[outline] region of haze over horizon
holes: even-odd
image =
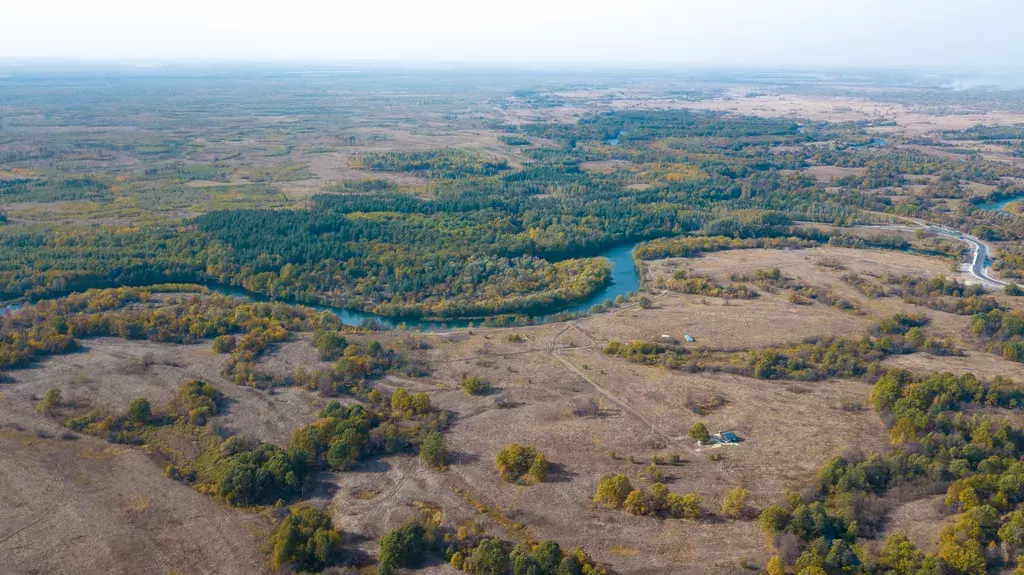
[[[1024,3],[1007,0],[872,0],[825,2],[809,0],[698,0],[694,1],[636,0],[627,4],[605,0],[530,0],[490,7],[466,0],[444,0],[426,3],[403,0],[373,5],[300,0],[284,4],[262,0],[248,2],[183,0],[170,7],[115,0],[97,0],[91,3],[53,0],[4,6],[8,24],[0,41],[0,60],[144,61],[149,60],[258,61],[272,62],[362,60],[435,62],[695,66],[804,67],[953,67],[995,69],[1019,66],[1024,40],[1016,31],[1024,20]]]

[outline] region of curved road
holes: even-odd
[[[926,228],[935,233],[960,240],[972,246],[972,260],[968,272],[985,286],[998,288],[1005,287],[1009,283],[992,277],[989,273],[989,246],[977,237],[937,225],[925,222],[921,222]]]
[[[974,236],[937,224],[914,218],[904,218],[904,221],[914,222],[919,228],[898,224],[878,225],[870,227],[906,231],[921,228],[926,229],[936,234],[941,235],[964,242],[971,246],[972,255],[970,264],[966,272],[984,286],[997,289],[1006,287],[1010,282],[995,278],[990,275],[990,257],[991,247],[982,240]]]

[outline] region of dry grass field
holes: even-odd
[[[260,515],[228,508],[182,484],[164,477],[161,470],[142,451],[112,446],[97,438],[60,439],[58,430],[41,431],[39,421],[20,432],[6,422],[0,434],[0,511],[5,519],[0,535],[0,554],[4,573],[43,573],[66,574],[93,573],[140,573],[143,565],[153,573],[208,573],[243,574],[263,572],[264,556],[258,548],[272,522]]]
[[[31,401],[36,394],[57,386],[68,398],[89,399],[99,404],[119,405],[138,395],[157,400],[167,394],[164,382],[179,381],[167,366],[153,367],[151,376],[118,373],[127,363],[125,357],[153,350],[149,347],[110,341],[93,341],[88,351],[47,361],[37,368],[20,372],[13,385],[3,385],[0,408],[0,509],[5,519],[0,535],[0,554],[4,559],[2,571],[12,573],[139,573],[141,557],[155,573],[261,573],[264,559],[258,547],[271,522],[259,514],[228,508],[180,483],[163,476],[162,469],[141,450],[111,444],[97,438],[68,433],[56,423],[34,411]],[[161,353],[178,358],[189,355],[188,349],[166,348]]]
[[[746,250],[650,262],[648,275],[669,275],[679,267],[724,281],[733,273],[778,266],[788,278],[834,290],[857,301],[861,314],[822,305],[797,306],[780,293],[741,301],[671,293],[656,295],[650,310],[631,305],[568,323],[504,329],[467,329],[418,335],[429,347],[416,355],[430,370],[424,378],[389,376],[376,384],[387,391],[399,386],[429,394],[433,404],[456,415],[446,440],[453,455],[448,472],[432,471],[410,456],[371,461],[351,472],[322,474],[312,502],[330,510],[351,552],[373,557],[380,536],[422,508],[438,509],[452,526],[478,521],[490,532],[511,540],[553,538],[566,547],[581,546],[617,573],[730,572],[743,560],[762,566],[771,552],[754,519],[659,520],[596,507],[590,502],[600,476],[624,472],[637,487],[650,484],[641,475],[654,456],[679,455],[680,463],[661,467],[672,492],[701,494],[709,511],[719,508],[725,490],[739,485],[751,491],[751,508],[761,508],[806,485],[827,460],[849,449],[885,450],[889,435],[871,409],[850,410],[848,405],[866,402],[871,385],[858,379],[811,382],[764,381],[722,373],[691,373],[629,363],[601,353],[606,342],[692,333],[700,346],[737,349],[798,341],[809,335],[859,337],[878,319],[898,311],[923,311],[933,319],[930,329],[952,336],[969,351],[967,357],[899,356],[885,363],[920,371],[972,371],[984,379],[998,374],[1022,379],[1024,369],[971,347],[964,317],[913,307],[894,298],[867,299],[838,278],[844,271],[819,264],[840,261],[847,271],[892,271],[933,275],[947,272],[948,261],[898,252],[823,248],[802,250]],[[257,545],[270,524],[267,516],[228,508],[162,475],[159,464],[138,448],[111,445],[96,438],[61,439],[62,428],[34,410],[32,402],[56,386],[66,399],[122,411],[134,396],[162,405],[182,382],[195,377],[212,383],[228,397],[226,412],[214,419],[220,429],[285,446],[292,430],[313,420],[326,399],[302,389],[282,388],[271,393],[233,385],[219,376],[223,360],[205,344],[180,346],[95,338],[80,352],[46,359],[29,369],[14,371],[14,382],[1,387],[0,479],[8,496],[0,503],[8,519],[0,546],[18,574],[41,565],[49,572],[131,572],[129,557],[145,554],[164,572],[257,572],[265,566]],[[555,465],[550,481],[528,487],[505,483],[494,469],[495,452],[511,441],[536,445]],[[261,357],[260,368],[281,374],[330,365],[319,360],[307,334],[300,334]],[[926,512],[934,502],[917,501],[897,507],[890,524],[928,545],[938,527]],[[706,421],[712,431],[734,431],[744,440],[738,445],[698,451],[685,432],[697,420]],[[496,389],[491,395],[469,396],[458,385],[469,374],[485,378]],[[573,411],[590,399],[600,406],[597,416],[578,416]],[[399,346],[408,334],[390,333],[379,336],[387,346]],[[716,405],[700,416],[687,405]],[[430,573],[448,572],[449,566],[427,566]],[[512,407],[497,407],[495,397],[505,397]]]
[[[855,303],[860,312],[845,311],[818,303],[808,306],[792,305],[785,290],[775,294],[763,293],[756,299],[724,301],[716,298],[670,293],[657,298],[655,309],[630,311],[635,321],[621,333],[607,323],[614,320],[598,318],[587,321],[588,330],[596,336],[606,339],[632,339],[666,334],[678,338],[684,333],[692,334],[700,344],[728,348],[762,347],[768,344],[798,341],[805,336],[832,336],[859,337],[879,318],[901,312],[924,313],[930,317],[932,329],[938,333],[968,338],[967,321],[963,317],[907,304],[894,297],[871,299],[840,278],[846,273],[910,275],[928,277],[941,275],[966,279],[951,271],[949,260],[897,252],[827,247],[791,250],[738,250],[713,253],[692,259],[672,258],[649,263],[648,276],[651,281],[660,276],[668,278],[680,268],[689,273],[707,275],[722,283],[728,283],[734,274],[752,275],[756,270],[778,268],[785,276],[805,285],[827,288]]]

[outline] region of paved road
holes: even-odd
[[[967,271],[972,276],[985,287],[1000,289],[1005,287],[1009,282],[992,277],[990,273],[990,260],[989,255],[992,250],[983,240],[971,235],[923,220],[912,218],[906,218],[919,226],[937,234],[961,241],[968,244],[971,248],[971,263]],[[916,229],[911,226],[896,224],[889,224],[885,225],[877,225],[872,227],[902,231],[906,231]]]
[[[1000,288],[1007,286],[1007,282],[991,277],[989,269],[989,247],[982,240],[969,234],[965,234],[946,228],[932,224],[924,223],[927,228],[935,233],[963,241],[971,246],[972,252],[972,258],[969,273],[983,284],[989,287]]]

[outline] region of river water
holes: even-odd
[[[549,316],[535,318],[535,323],[554,321],[553,315],[563,313],[582,313],[599,304],[612,301],[619,296],[627,296],[640,288],[640,279],[632,255],[637,244],[630,244],[609,249],[597,255],[609,260],[611,267],[612,283],[605,286],[585,301],[551,311]],[[382,316],[366,311],[311,304],[302,304],[315,309],[330,312],[339,317],[344,324],[358,326],[369,320],[377,321],[383,329],[395,329],[404,327],[408,329],[428,331],[444,331],[449,329],[481,324],[486,318],[472,320],[456,319],[440,321],[415,318],[396,318]],[[256,301],[271,301],[271,298],[241,288],[219,285],[206,285],[213,292]],[[23,307],[25,303],[15,303],[0,307],[0,316]]]
[[[615,146],[619,145],[621,136],[630,134],[628,131],[619,131],[615,137],[607,140],[604,142],[608,145]]]
[[[1005,206],[1016,201],[1024,200],[1024,196],[1015,196],[994,202],[979,204],[975,207],[979,209],[987,211],[998,211],[1005,210]]]

